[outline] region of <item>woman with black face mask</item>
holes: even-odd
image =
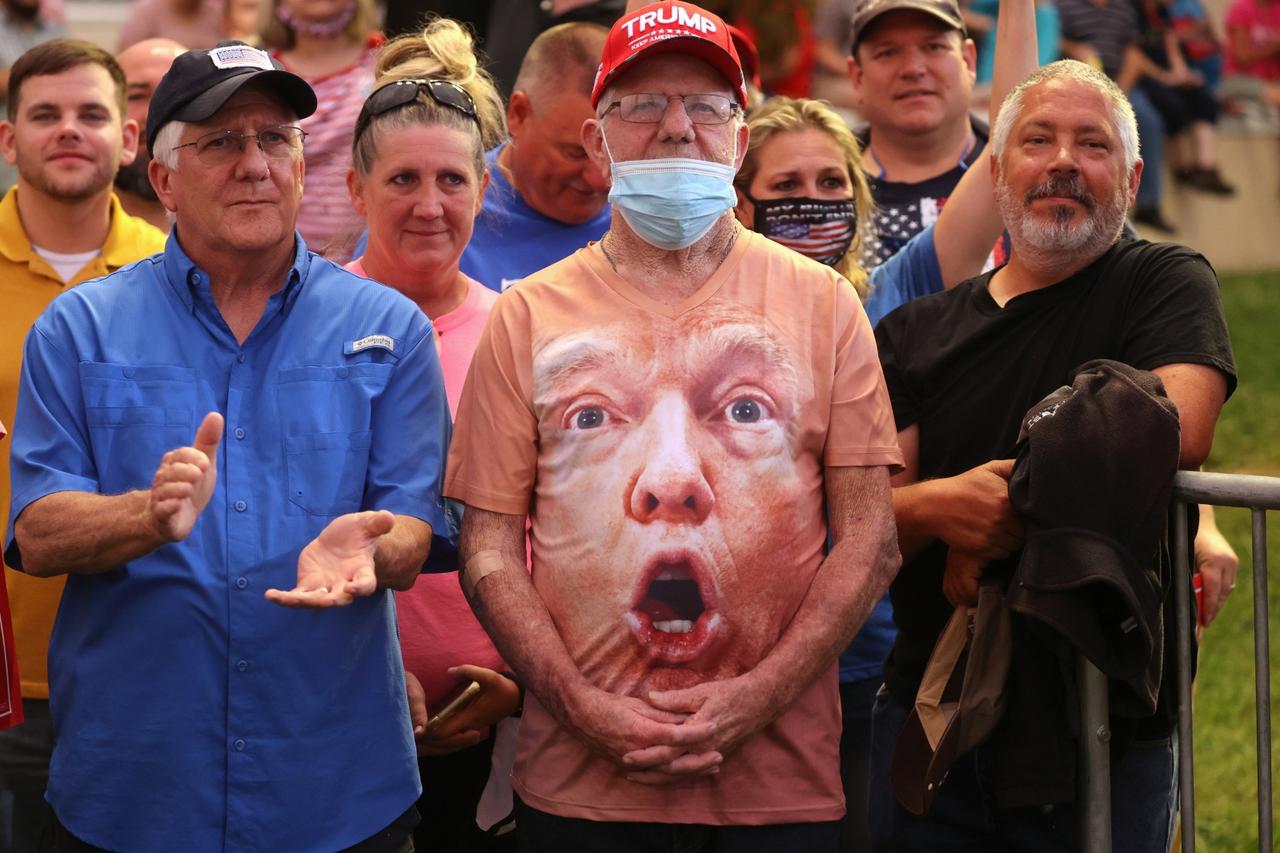
[[[825,101],[774,97],[749,114],[750,142],[747,155],[734,181],[738,196],[737,217],[744,225],[843,273],[865,297],[867,276],[857,264],[858,222],[869,222],[873,203],[868,183],[859,165],[862,150],[850,130]]]
[[[871,221],[872,199],[861,163],[862,149],[847,125],[826,101],[774,97],[750,114],[748,123],[751,133],[747,156],[734,181],[738,196],[737,217],[744,225],[837,270],[848,278],[863,298],[873,326],[884,314],[911,298],[944,289],[980,273],[1003,227],[993,197],[987,151],[975,160],[942,209],[939,218],[869,275],[858,266],[860,228]]]

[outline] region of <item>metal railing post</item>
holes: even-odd
[[[1273,851],[1272,757],[1266,515],[1267,510],[1280,510],[1280,477],[1179,472],[1175,480],[1173,524],[1173,582],[1175,586],[1178,681],[1179,788],[1181,817],[1181,848],[1184,853],[1195,853],[1195,801],[1193,765],[1191,575],[1186,505],[1190,503],[1249,508],[1252,513],[1252,548],[1254,611],[1256,744],[1257,760],[1259,850],[1266,853]],[[1080,754],[1081,848],[1089,853],[1111,853],[1110,759],[1106,677],[1084,657],[1079,655],[1077,668],[1081,697],[1081,735]]]
[[[1252,512],[1252,532],[1255,662],[1255,696],[1257,752],[1259,850],[1268,853],[1273,850],[1272,835],[1272,805],[1269,644],[1266,514],[1264,510],[1255,508]]]
[[[1180,472],[1175,481],[1175,500],[1250,509],[1252,516],[1252,546],[1255,660],[1255,693],[1259,850],[1268,853],[1274,849],[1271,757],[1270,690],[1266,510],[1280,510],[1280,478],[1251,475],[1233,475],[1196,472]],[[1188,760],[1181,776],[1184,851],[1194,851],[1194,792]],[[1190,704],[1179,697],[1179,727],[1184,757],[1190,757]],[[1190,680],[1189,654],[1183,661],[1183,642],[1179,638],[1179,687]],[[1183,607],[1184,576],[1179,573],[1179,624],[1189,611]],[[1186,541],[1183,533],[1176,544],[1185,551]],[[1175,525],[1186,516],[1176,513]]]
[[[1191,660],[1192,656],[1191,611],[1191,584],[1188,549],[1187,513],[1185,504],[1178,503],[1174,513],[1174,577],[1177,617],[1179,780],[1179,792],[1181,815],[1181,837],[1183,853],[1195,853],[1195,829]]]
[[[1081,836],[1084,850],[1088,853],[1112,853],[1111,823],[1110,746],[1109,707],[1106,676],[1082,654],[1077,654],[1077,675],[1080,688],[1081,713],[1080,758]]]

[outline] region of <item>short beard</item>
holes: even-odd
[[[20,177],[35,189],[58,201],[74,203],[87,200],[112,185],[112,175],[101,171],[94,175],[89,176],[79,184],[75,184],[51,180],[40,170],[29,171],[24,169],[21,159],[17,165]]]
[[[1123,183],[1111,197],[1101,202],[1087,191],[1079,175],[1055,176],[1028,191],[1022,200],[1017,200],[1001,174],[996,181],[995,194],[1001,216],[1010,235],[1014,252],[1031,266],[1043,269],[1075,266],[1081,260],[1090,261],[1103,253],[1115,242],[1122,230],[1127,207],[1127,192]],[[1030,212],[1030,205],[1036,200],[1050,197],[1074,198],[1085,208],[1086,216],[1082,224],[1072,225],[1074,209],[1064,205],[1053,208],[1050,222]]]
[[[158,202],[158,197],[151,183],[148,172],[149,163],[151,158],[140,149],[133,163],[119,169],[114,180],[114,186],[119,191],[133,196],[147,202]]]

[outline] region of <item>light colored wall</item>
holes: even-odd
[[[1236,197],[1224,199],[1180,188],[1167,175],[1162,208],[1166,218],[1178,226],[1178,232],[1171,237],[1139,229],[1143,236],[1155,240],[1170,240],[1188,245],[1205,255],[1218,272],[1280,269],[1280,139],[1273,135],[1246,135],[1242,133],[1227,133],[1219,136],[1217,148],[1222,174],[1237,190]]]

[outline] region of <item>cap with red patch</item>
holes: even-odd
[[[597,106],[604,90],[618,76],[633,66],[638,59],[663,53],[681,53],[702,59],[722,74],[731,84],[740,104],[746,106],[747,96],[743,69],[728,26],[719,16],[692,4],[672,0],[647,5],[619,19],[610,30],[593,87],[591,101],[593,108]]]

